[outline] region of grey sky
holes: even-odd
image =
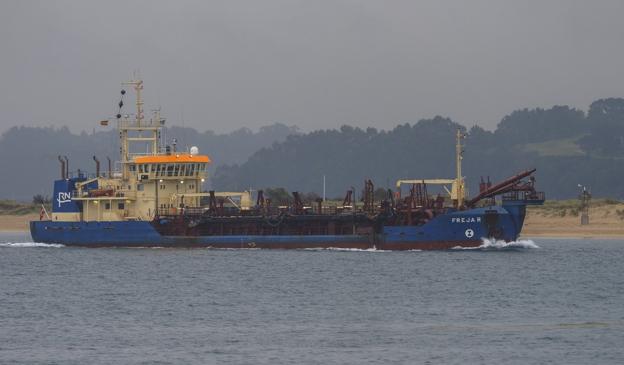
[[[229,131],[243,126],[254,128],[275,122],[299,125],[304,131],[346,124],[384,129],[440,114],[467,125],[479,124],[492,129],[504,115],[518,108],[566,104],[584,109],[596,98],[623,95],[624,37],[624,1],[498,1],[399,1],[295,0],[207,1],[4,1],[0,2],[0,132],[13,125],[67,125],[75,131],[92,129],[100,119],[114,115],[121,81],[128,79],[137,68],[145,81],[147,108],[160,104],[170,124],[179,124],[183,113],[185,124],[203,130]]]

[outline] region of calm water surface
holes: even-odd
[[[435,252],[391,252],[312,250],[288,251],[183,249],[89,249],[58,247],[33,247],[29,235],[0,233],[0,364],[327,364],[494,363],[624,364],[624,242],[612,240],[562,240],[538,239],[506,247]]]

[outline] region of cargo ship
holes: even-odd
[[[30,222],[31,235],[35,242],[87,247],[195,247],[241,249],[293,249],[324,248],[402,250],[447,249],[458,247],[479,247],[485,238],[508,241],[515,241],[520,234],[528,205],[544,204],[544,193],[535,190],[534,169],[524,171],[497,184],[482,180],[478,194],[471,199],[467,198],[465,179],[462,175],[463,132],[456,131],[456,177],[448,179],[404,179],[396,182],[396,190],[389,189],[382,200],[375,192],[373,181],[366,180],[359,200],[353,187],[348,190],[341,204],[320,199],[306,202],[298,192],[293,192],[289,204],[279,205],[264,196],[263,191],[222,192],[202,190],[211,158],[199,153],[197,146],[179,152],[175,140],[168,145],[160,135],[165,123],[157,110],[151,118],[144,118],[142,94],[143,80],[134,80],[121,84],[132,87],[136,94],[136,113],[122,114],[125,90],[121,90],[121,99],[116,120],[120,141],[120,159],[113,165],[109,157],[107,171],[102,171],[98,158],[94,155],[95,173],[70,172],[68,158],[59,156],[61,176],[55,181],[51,213],[43,209],[40,220]],[[436,195],[431,193],[436,187],[443,192]],[[408,192],[402,193],[401,186],[409,186]],[[106,127],[111,119],[100,122]]]

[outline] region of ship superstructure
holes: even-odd
[[[116,169],[112,170],[110,160],[108,171],[103,172],[100,167],[100,161],[94,156],[96,171],[93,176],[79,172],[70,175],[68,164],[62,162],[62,177],[55,182],[54,195],[55,199],[51,217],[53,221],[77,222],[82,221],[92,222],[111,221],[150,221],[162,213],[171,214],[184,209],[185,206],[199,206],[202,184],[205,180],[207,167],[211,161],[208,156],[199,154],[197,147],[191,147],[189,151],[178,151],[176,144],[168,145],[161,144],[161,130],[165,123],[157,109],[149,120],[144,117],[142,94],[143,80],[134,80],[123,84],[133,88],[136,93],[136,113],[132,115],[122,115],[123,97],[126,93],[123,89],[116,122],[119,133],[120,160],[115,163]],[[107,125],[108,120],[101,123]]]
[[[123,83],[136,91],[136,111],[134,115],[122,115],[124,89],[116,118],[120,141],[120,157],[113,170],[110,158],[107,172],[101,172],[99,160],[95,156],[96,174],[69,173],[67,158],[61,159],[61,179],[54,181],[54,201],[50,219],[30,222],[32,238],[37,242],[93,247],[163,246],[175,247],[254,248],[317,248],[442,249],[479,246],[483,238],[513,241],[520,234],[528,205],[544,203],[544,194],[535,190],[533,174],[535,170],[527,170],[495,185],[482,181],[478,194],[469,200],[462,168],[464,132],[456,131],[456,176],[451,179],[402,179],[397,181],[395,191],[389,190],[386,199],[375,201],[373,181],[365,180],[360,207],[355,197],[355,189],[349,189],[342,204],[329,205],[321,199],[312,202],[303,200],[298,192],[293,192],[290,204],[280,206],[265,198],[262,190],[257,192],[254,205],[250,192],[219,192],[202,190],[211,158],[200,154],[196,146],[180,152],[174,139],[172,144],[162,143],[161,132],[165,122],[157,109],[149,120],[144,117],[141,79]],[[432,194],[427,189],[440,185],[444,193]],[[401,192],[401,185],[411,186],[407,195]]]

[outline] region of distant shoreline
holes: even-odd
[[[590,225],[581,225],[579,212],[569,208],[566,210],[562,207],[557,207],[552,209],[547,206],[543,206],[529,207],[521,235],[521,239],[530,237],[539,238],[581,238],[620,239],[624,239],[624,221],[622,213],[624,210],[624,204],[620,203],[610,204],[595,205],[591,207],[589,213],[590,221]]]
[[[33,220],[39,220],[39,214],[26,214],[24,215],[0,215],[0,232],[29,232],[29,222]]]
[[[574,235],[567,233],[554,234],[552,233],[542,233],[544,234],[535,233],[527,234],[523,232],[518,239],[520,240],[535,239],[594,239],[617,240],[624,240],[624,234],[592,234],[586,235],[580,234]]]

